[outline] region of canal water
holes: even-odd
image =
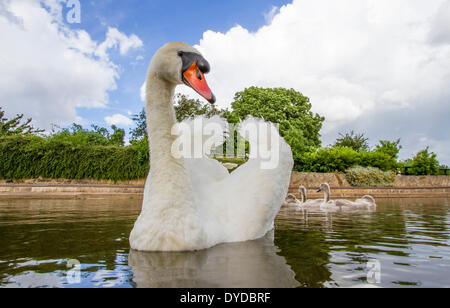
[[[376,211],[343,212],[339,213],[305,212],[283,209],[277,218],[275,230],[262,239],[243,243],[223,244],[205,251],[177,253],[149,253],[130,251],[128,237],[140,209],[141,200],[7,200],[0,201],[0,287],[98,287],[105,288],[130,287],[328,287],[450,287],[450,199],[379,199]]]

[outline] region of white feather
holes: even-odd
[[[148,128],[151,151],[151,170],[145,188],[142,210],[130,235],[130,244],[132,249],[144,251],[175,251],[198,250],[212,247],[220,243],[246,241],[260,238],[273,228],[275,217],[279,211],[288,190],[293,162],[291,148],[277,132],[267,144],[253,143],[254,148],[260,146],[266,149],[275,149],[274,145],[278,145],[279,151],[273,152],[278,158],[275,168],[265,169],[261,167],[267,161],[259,158],[253,158],[230,174],[222,164],[203,155],[208,151],[202,151],[201,158],[193,159],[175,158],[170,152],[176,137],[171,135],[172,129],[175,124],[175,115],[171,101],[176,83],[181,84],[180,75],[181,64],[178,55],[179,51],[197,52],[193,47],[184,44],[169,43],[157,52],[151,62],[147,79],[147,100]],[[258,119],[249,118],[243,124],[260,124],[265,122]],[[224,120],[217,117],[209,120],[203,118],[204,122],[216,121],[223,124]],[[188,121],[184,124],[191,125],[193,121]]]

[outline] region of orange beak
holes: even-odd
[[[199,94],[207,100],[212,104],[214,104],[216,100],[207,83],[204,75],[198,67],[197,65],[197,61],[194,61],[192,65],[183,73],[183,82],[188,86],[192,88]]]

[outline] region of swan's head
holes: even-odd
[[[285,200],[286,202],[295,201],[296,199],[295,195],[292,194],[288,194]]]
[[[329,194],[330,190],[330,187],[328,183],[325,183],[321,184],[317,192],[323,192],[321,191],[328,192]]]
[[[375,197],[373,197],[369,195],[366,195],[362,197],[362,199],[369,202],[370,203],[375,204],[376,202],[374,198]]]
[[[157,77],[175,85],[184,84],[192,88],[198,93],[212,104],[215,104],[215,96],[211,91],[206,81],[204,74],[207,74],[210,70],[210,66],[207,60],[193,47],[187,44],[178,42],[172,42],[165,45],[157,51],[152,59],[149,70],[154,73]]]

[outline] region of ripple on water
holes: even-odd
[[[268,287],[275,286],[298,287],[450,287],[450,279],[447,274],[450,269],[450,218],[449,203],[447,199],[397,200],[379,200],[377,211],[325,213],[318,211],[295,211],[282,209],[276,220],[275,232],[260,240],[245,243],[225,244],[200,252],[170,254],[129,252],[128,235],[140,210],[140,202],[136,200],[22,200],[0,201],[0,287],[137,287],[141,286],[228,287]],[[79,261],[79,267],[68,267],[69,260]]]

